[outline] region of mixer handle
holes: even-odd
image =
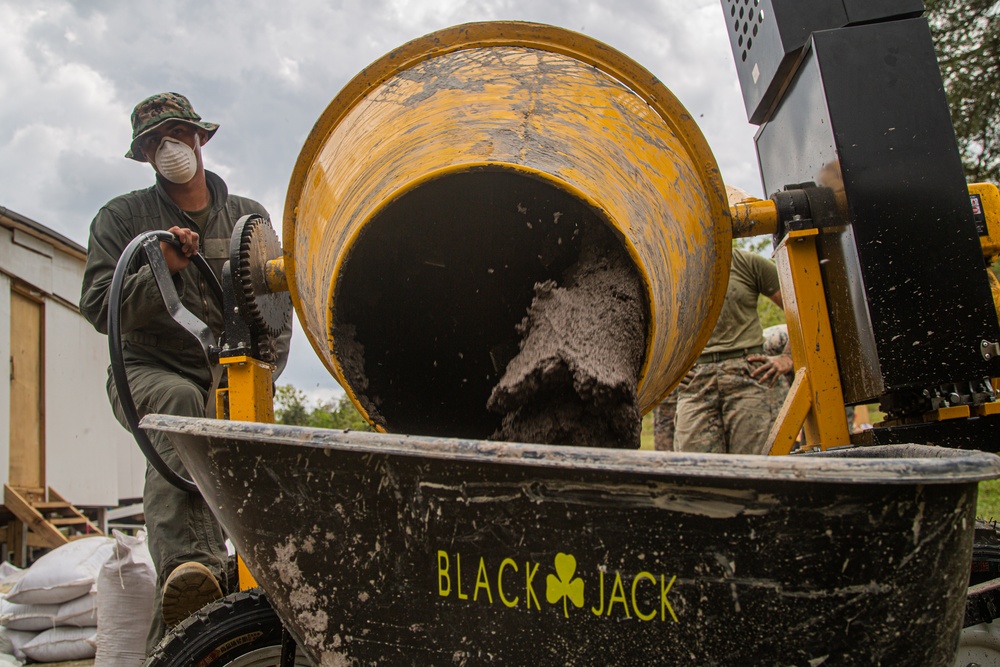
[[[127,425],[145,457],[156,471],[175,487],[196,494],[198,490],[194,482],[180,475],[167,465],[139,425],[139,417],[129,384],[123,356],[121,324],[122,288],[129,269],[135,256],[140,250],[144,251],[167,310],[173,319],[198,340],[210,367],[218,363],[218,346],[209,327],[186,308],[181,302],[159,245],[161,241],[179,245],[177,237],[166,230],[141,233],[127,245],[116,266],[109,291],[108,336],[112,375]],[[218,299],[222,304],[222,287],[203,255],[195,254],[190,259],[199,270]]]

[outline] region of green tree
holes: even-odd
[[[277,423],[333,429],[348,429],[358,431],[370,431],[373,430],[345,395],[336,400],[319,403],[311,408],[307,406],[306,393],[290,385],[278,385],[275,395],[275,419]]]
[[[310,415],[310,426],[333,429],[347,429],[357,431],[372,431],[371,427],[364,419],[345,394],[335,401],[320,404]]]
[[[767,328],[778,324],[782,324],[786,322],[786,318],[783,310],[776,305],[770,298],[760,295],[758,298],[758,304],[757,308],[762,328]]]
[[[927,13],[966,176],[972,182],[1000,182],[1000,0],[925,0]]]
[[[275,414],[275,422],[281,424],[307,426],[309,419],[309,410],[305,407],[306,394],[289,384],[277,386],[274,398]]]

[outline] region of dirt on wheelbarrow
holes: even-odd
[[[636,391],[645,343],[647,315],[641,279],[623,247],[603,224],[586,228],[578,261],[568,269],[559,284],[552,280],[536,284],[534,300],[518,328],[521,339],[519,352],[510,362],[487,403],[489,409],[503,416],[502,425],[490,439],[531,443],[639,449],[641,421]]]

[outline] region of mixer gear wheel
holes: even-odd
[[[278,336],[291,319],[292,305],[288,291],[272,292],[267,288],[266,267],[268,261],[280,258],[282,254],[279,240],[271,225],[260,215],[242,217],[238,224],[238,234],[234,233],[230,251],[231,266],[235,268],[233,272],[236,299],[240,310],[257,329],[268,336]]]
[[[277,356],[275,340],[273,336],[263,333],[257,337],[257,352],[259,360],[268,363],[273,364],[277,363]]]

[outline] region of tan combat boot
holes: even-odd
[[[165,625],[168,629],[173,627],[209,603],[222,597],[222,591],[216,578],[206,566],[197,562],[185,562],[175,568],[166,579],[162,594],[162,612]]]

